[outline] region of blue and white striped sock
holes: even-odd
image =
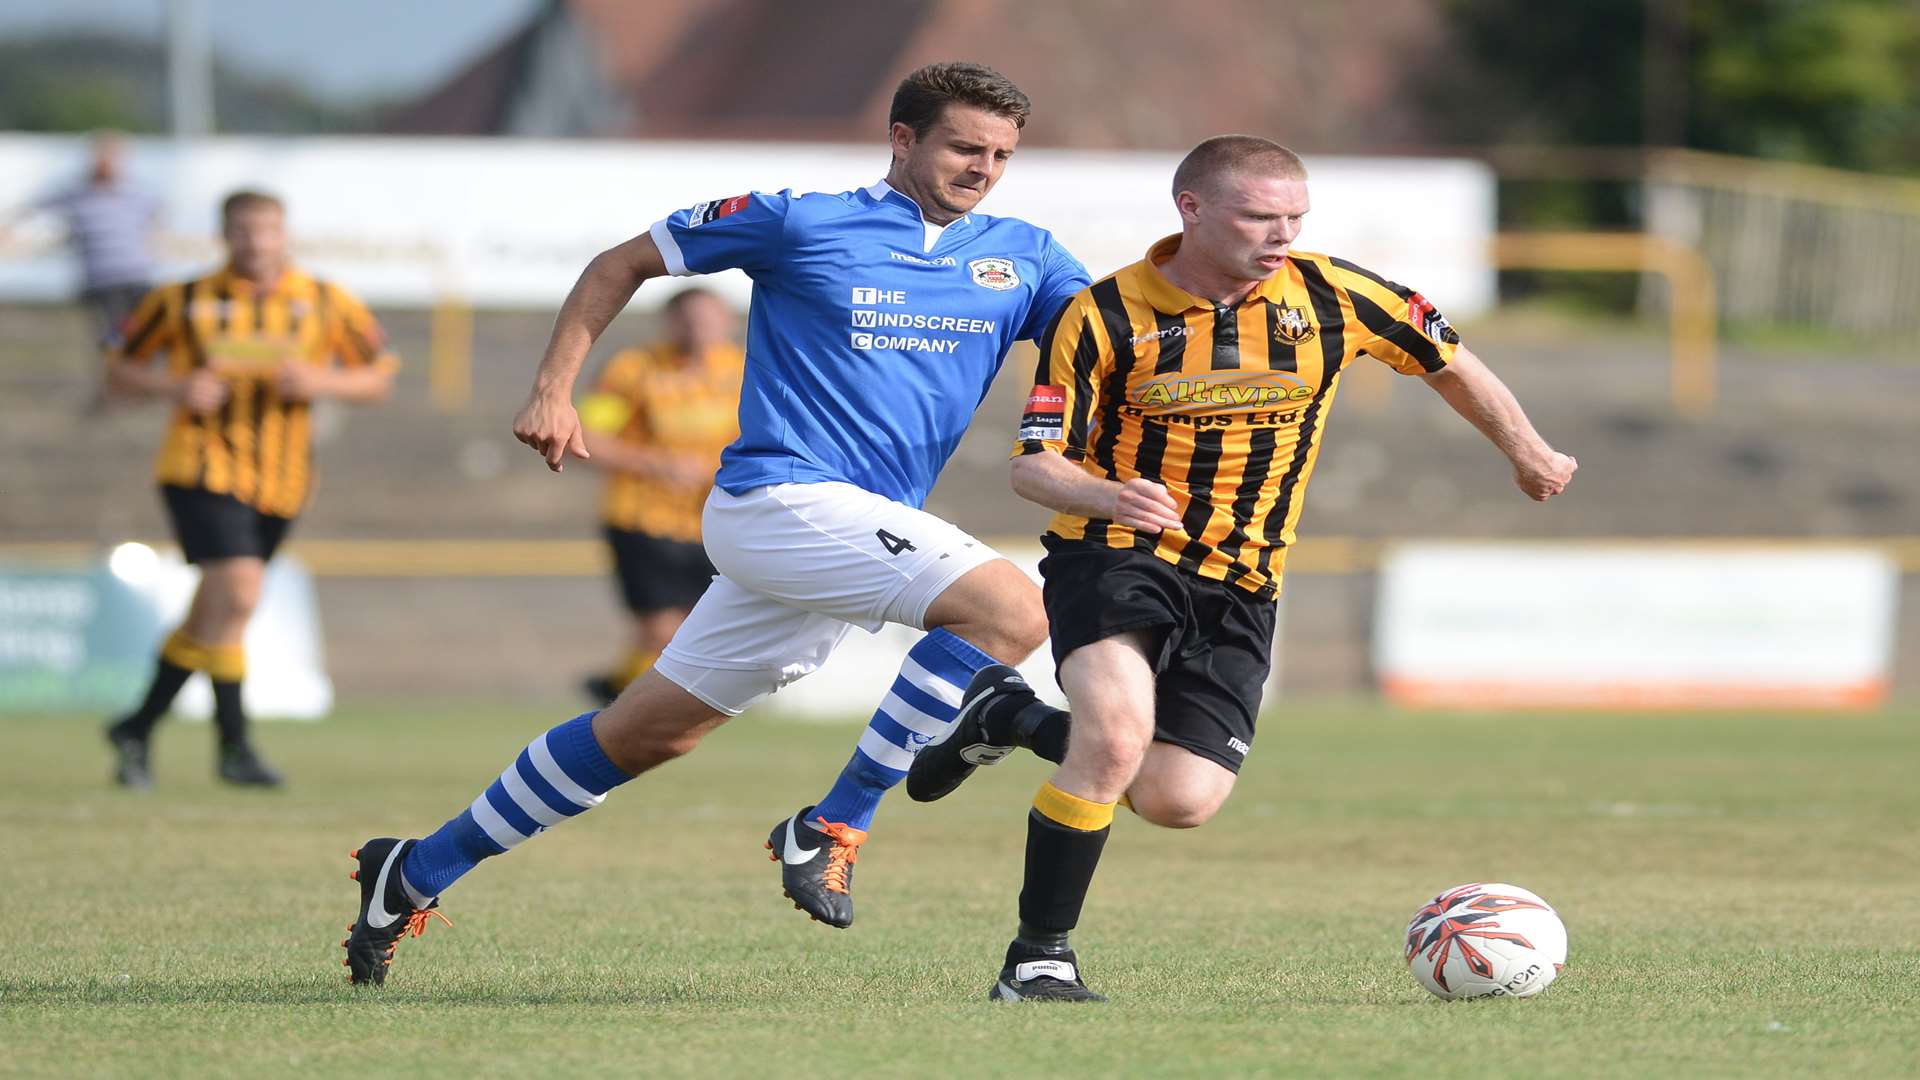
[[[557,726],[535,739],[471,805],[411,849],[402,867],[402,883],[413,902],[422,907],[485,858],[501,854],[535,834],[601,804],[608,791],[632,778],[607,758],[592,731],[593,713],[589,712]]]
[[[946,629],[934,629],[910,650],[892,687],[859,740],[858,747],[829,792],[808,816],[846,824],[863,831],[869,828],[878,805],[886,791],[903,780],[915,754],[954,722],[963,693],[975,672],[997,661]]]

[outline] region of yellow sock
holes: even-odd
[[[1112,825],[1116,803],[1098,803],[1083,799],[1062,790],[1049,781],[1040,788],[1033,802],[1033,808],[1045,818],[1065,827],[1085,832],[1098,831]]]
[[[178,667],[193,671],[205,671],[209,665],[208,649],[188,635],[184,629],[178,629],[165,640],[160,655],[163,660]]]
[[[211,646],[205,650],[207,661],[205,671],[212,680],[224,682],[239,682],[243,680],[246,668],[246,653],[243,645]]]
[[[1137,814],[1130,798],[1130,794],[1123,794],[1119,800],[1118,805],[1125,808],[1130,811]]]
[[[629,652],[623,667],[614,675],[612,680],[618,689],[623,689],[651,668],[657,658],[656,653],[636,649]]]

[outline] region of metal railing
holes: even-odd
[[[1659,275],[1670,287],[1670,396],[1676,412],[1697,419],[1711,413],[1717,392],[1716,295],[1713,269],[1697,250],[1654,236],[1636,233],[1576,232],[1543,232],[1535,233],[1502,233],[1495,237],[1489,259],[1500,269],[1619,272]]]

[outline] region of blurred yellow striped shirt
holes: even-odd
[[[738,437],[738,408],[745,357],[739,346],[729,343],[713,347],[697,358],[687,357],[664,343],[648,348],[627,348],[610,359],[581,411],[583,426],[632,446],[697,456],[708,463],[705,482],[690,485],[625,471],[611,472],[602,503],[602,518],[608,526],[683,542],[700,542],[702,509],[723,449]]]
[[[170,370],[178,375],[209,367],[228,383],[229,398],[217,411],[201,417],[177,406],[155,465],[156,478],[164,484],[230,495],[266,514],[291,519],[305,506],[313,484],[310,403],[283,399],[275,388],[273,373],[282,363],[398,366],[379,324],[356,297],[337,286],[290,267],[271,288],[263,290],[226,268],[210,276],[155,288],[122,325],[114,351],[116,359],[150,363],[163,353]]]

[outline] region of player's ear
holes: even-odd
[[[1194,192],[1183,190],[1176,195],[1175,200],[1183,224],[1190,225],[1197,224],[1199,219],[1199,198]]]
[[[906,123],[895,121],[890,126],[890,144],[894,159],[905,159],[917,140],[914,129]]]

